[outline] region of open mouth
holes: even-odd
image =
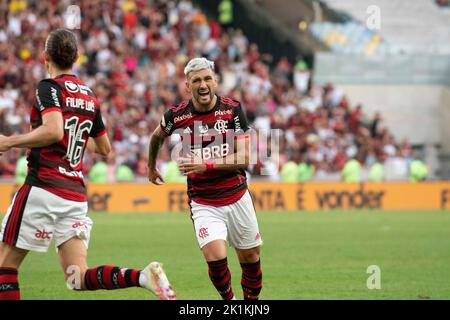
[[[199,96],[204,97],[210,96],[208,95],[210,94],[209,91],[205,91],[207,92],[199,92]]]

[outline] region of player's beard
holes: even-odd
[[[202,105],[202,106],[206,107],[210,106],[211,102],[213,101],[214,93],[210,90],[209,89],[209,94],[204,96],[200,95],[200,92],[197,92],[196,101],[197,99],[198,104]]]

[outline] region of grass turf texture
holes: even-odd
[[[442,211],[393,212],[381,211],[330,211],[301,213],[261,212],[258,216],[264,243],[262,250],[263,286],[261,299],[425,299],[450,299],[450,213]],[[206,264],[196,242],[191,221],[187,213],[150,214],[115,214],[93,213],[94,226],[88,256],[89,266],[109,264],[133,268],[143,268],[152,260],[162,261],[179,299],[207,300],[220,298],[208,277]],[[19,274],[22,299],[157,299],[146,290],[137,288],[107,291],[83,292],[72,292],[66,288],[53,244],[47,254],[30,253],[23,264]],[[240,284],[241,271],[233,249],[229,248],[229,259],[233,288],[238,299],[243,299]],[[368,265],[378,265],[381,270],[381,290],[367,290],[366,281],[369,276],[366,272]]]

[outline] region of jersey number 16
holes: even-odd
[[[66,119],[64,127],[65,130],[68,130],[68,145],[67,149],[66,158],[69,162],[72,168],[74,168],[79,165],[83,156],[83,152],[86,141],[83,137],[83,135],[85,132],[89,134],[93,125],[93,122],[89,120],[86,120],[78,124],[79,118],[75,116],[70,118]]]

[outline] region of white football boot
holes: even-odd
[[[151,262],[146,268],[141,271],[147,279],[149,284],[144,286],[155,294],[159,296],[160,300],[176,300],[176,295],[170,284],[170,283],[162,267],[162,264],[158,262]]]

